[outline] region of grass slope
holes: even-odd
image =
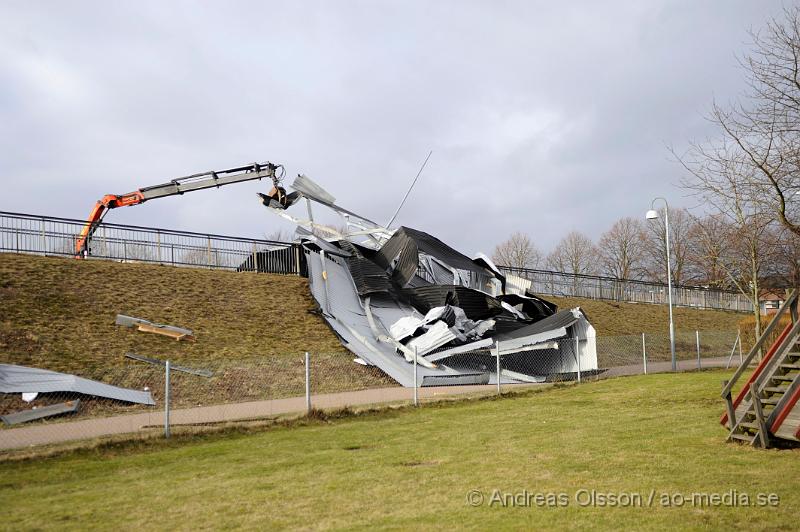
[[[296,355],[305,351],[316,353],[345,353],[344,349],[321,318],[310,313],[314,306],[306,280],[298,277],[217,271],[101,261],[86,261],[0,253],[0,360],[64,371],[75,371],[88,367],[124,364],[121,355],[128,351],[168,358],[178,363],[201,363],[220,360]],[[600,335],[621,335],[645,332],[664,332],[667,315],[667,307],[576,299],[550,298],[562,308],[580,306],[585,309]],[[197,333],[198,342],[177,342],[154,335],[140,333],[113,325],[118,312],[154,321],[191,328]],[[735,330],[740,314],[730,312],[675,309],[677,330]]]
[[[653,333],[668,334],[668,307],[664,305],[629,303],[571,298],[563,298],[544,296],[544,298],[555,303],[561,308],[570,308],[578,306],[585,310],[598,334],[604,336],[630,335],[643,333]],[[748,314],[730,311],[712,310],[704,310],[682,307],[675,307],[673,313],[675,328],[678,332],[685,331],[693,334],[695,330],[706,331],[733,331],[734,337],[740,320]]]
[[[255,357],[297,355],[307,350],[314,352],[346,352],[321,318],[310,313],[315,307],[305,279],[287,276],[178,268],[153,265],[51,258],[0,253],[0,357],[16,363],[67,371],[98,364],[123,364],[121,355],[128,351],[150,354],[186,363]],[[141,333],[115,325],[115,318],[118,313],[141,317],[154,322],[187,327],[195,331],[197,342],[179,342],[157,335]]]
[[[314,314],[315,305],[305,279],[289,276],[219,271],[103,261],[89,261],[0,253],[0,361],[70,373],[120,386],[151,390],[158,402],[163,395],[163,369],[123,358],[127,351],[215,371],[212,380],[177,373],[173,379],[173,406],[183,407],[301,395],[304,389],[303,351],[314,353],[316,367],[325,367],[327,372],[314,372],[317,392],[349,390],[394,384],[378,370],[357,365],[319,315]],[[118,313],[193,329],[198,340],[194,342],[183,342],[114,325]],[[84,397],[80,416],[141,410],[140,406]],[[0,414],[31,407],[16,394],[0,394]],[[40,395],[34,407],[75,398],[67,394]]]
[[[717,395],[722,372],[703,372],[689,374],[640,376],[554,389],[519,397],[436,406],[266,431],[258,434],[208,437],[194,442],[174,442],[82,452],[58,458],[0,464],[0,498],[4,503],[3,529],[276,528],[433,528],[666,529],[787,529],[796,527],[796,509],[800,503],[800,451],[759,450],[724,442],[724,431],[717,423],[722,404]],[[757,493],[775,493],[780,499],[778,507],[661,507],[661,494],[728,493],[731,489],[755,498]],[[579,507],[574,496],[581,489],[617,493],[655,494],[653,507]],[[570,505],[554,508],[488,506],[493,489],[511,493],[565,493]],[[466,505],[467,491],[480,489],[487,497],[480,507]]]

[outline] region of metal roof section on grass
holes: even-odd
[[[36,393],[71,392],[113,399],[121,401],[149,405],[155,405],[152,395],[148,392],[118,387],[64,373],[29,367],[6,364],[0,364],[0,393]]]
[[[4,415],[0,416],[0,418],[6,425],[13,425],[53,416],[77,412],[80,406],[80,399],[72,401],[40,407]]]
[[[334,204],[336,198],[306,176],[299,176],[292,186],[307,202],[308,220],[290,215],[279,204],[266,205],[271,211],[298,224],[298,238],[305,257],[311,291],[325,319],[360,362],[376,366],[403,386],[414,386],[414,363],[416,359],[420,385],[467,384],[542,382],[550,375],[597,370],[595,331],[580,308],[558,312],[555,305],[528,292],[527,286],[511,276],[503,276],[489,258],[480,254],[473,260],[425,232],[407,227],[391,230]],[[322,225],[313,219],[312,202],[325,206],[341,216],[345,230]],[[498,355],[502,362],[499,376],[496,369]]]

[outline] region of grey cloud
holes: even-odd
[[[710,133],[702,116],[713,97],[734,98],[745,87],[734,57],[746,49],[748,26],[757,27],[782,8],[779,1],[664,2],[578,2],[563,6],[548,2],[139,2],[135,3],[75,2],[4,3],[0,8],[0,167],[4,187],[0,209],[82,218],[102,193],[120,193],[190,173],[267,159],[285,164],[290,174],[304,172],[326,186],[347,207],[384,222],[390,216],[430,148],[435,154],[398,221],[438,235],[466,252],[488,250],[513,230],[528,231],[540,247],[549,248],[572,228],[596,237],[621,216],[639,216],[656,194],[689,204],[675,185],[681,174],[664,147]],[[283,225],[256,204],[254,193],[266,184],[250,183],[115,211],[112,221],[261,237]]]

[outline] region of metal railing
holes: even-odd
[[[298,250],[290,243],[156,228],[100,223],[91,242],[89,259],[100,259],[217,269],[240,270],[267,269],[275,273],[297,274],[301,272]],[[75,256],[76,239],[87,222],[81,220],[5,212],[0,212],[0,251],[55,256]]]
[[[304,257],[297,246],[292,243],[107,223],[100,223],[92,239],[90,259],[102,259],[184,266],[304,275]],[[667,285],[663,284],[587,275],[577,275],[551,271],[505,267],[500,266],[504,273],[515,275],[530,283],[526,288],[535,294],[657,304],[667,304]],[[0,251],[46,255],[74,256],[76,240],[86,221],[0,211]],[[751,312],[753,304],[739,293],[692,286],[673,286],[673,302],[678,306]]]
[[[503,273],[514,275],[531,283],[526,288],[534,294],[557,296],[656,304],[667,304],[667,285],[643,281],[588,275],[573,274],[523,268],[500,266]],[[673,304],[677,306],[752,312],[753,308],[751,301],[737,292],[682,285],[673,285]]]

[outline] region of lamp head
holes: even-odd
[[[659,218],[658,212],[656,210],[650,209],[652,210],[648,210],[646,214],[646,218],[647,220],[651,220]]]

